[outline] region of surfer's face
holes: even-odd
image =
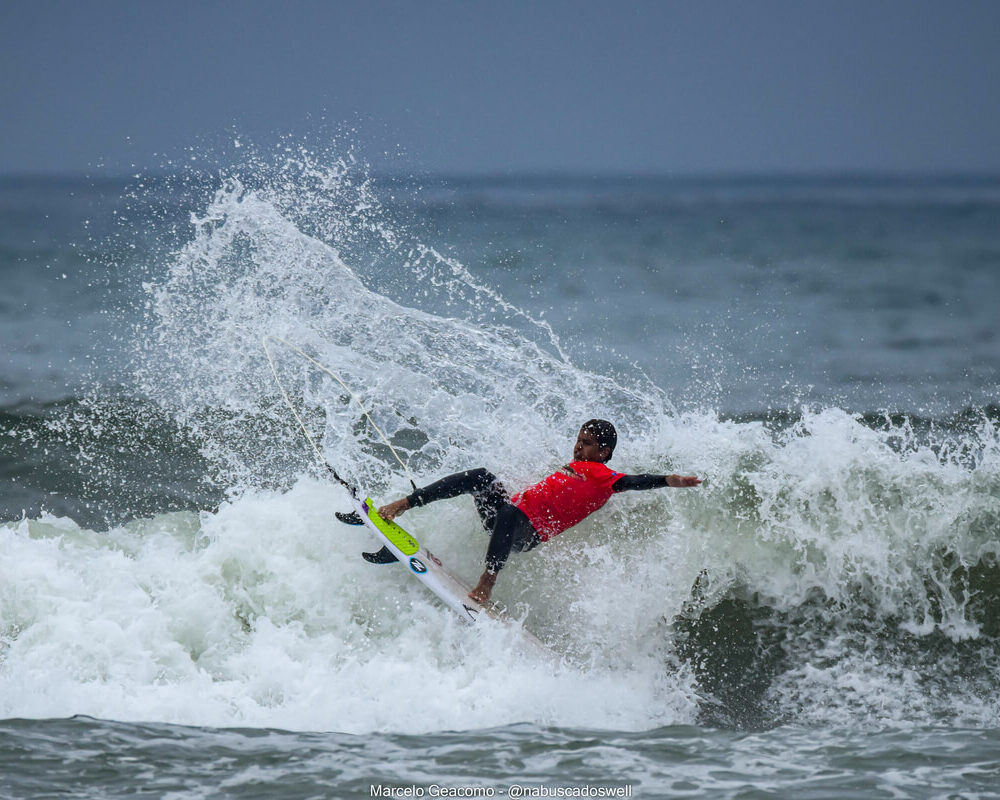
[[[598,442],[597,436],[593,433],[585,429],[581,429],[573,450],[573,457],[575,461],[582,461],[605,462],[610,454],[607,447],[602,448]]]

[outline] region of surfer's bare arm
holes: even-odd
[[[667,475],[638,474],[634,475],[625,475],[618,479],[612,486],[613,492],[618,492],[630,490],[643,490],[663,487],[684,488],[697,486],[703,481],[695,476],[683,476],[675,474]]]
[[[381,518],[389,522],[411,507],[408,498],[405,497],[378,508],[378,513]]]

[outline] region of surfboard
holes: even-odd
[[[469,622],[475,623],[482,615],[509,625],[517,624],[495,605],[483,605],[468,596],[471,588],[449,571],[438,556],[419,543],[417,539],[394,521],[387,521],[380,517],[371,498],[363,500],[352,496],[352,501],[359,516],[366,527],[375,534],[377,539],[392,552],[410,575],[419,581],[447,606]],[[524,638],[551,654],[547,647],[536,637],[522,626],[517,625]]]

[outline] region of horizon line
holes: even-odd
[[[991,182],[1000,180],[1000,171],[933,168],[917,169],[879,168],[752,169],[682,170],[582,170],[556,168],[505,170],[394,170],[371,167],[367,170],[374,179],[392,180],[455,181],[513,182],[518,180],[583,182],[621,180],[700,181],[809,180],[838,181],[940,181]],[[212,178],[233,164],[205,169],[139,169],[105,172],[87,169],[49,170],[0,170],[0,180],[7,182],[30,180],[116,182],[146,178],[163,178],[190,175]]]

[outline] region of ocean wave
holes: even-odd
[[[203,725],[416,732],[531,724],[639,730],[698,721],[752,728],[793,721],[856,725],[996,724],[996,623],[1000,510],[1000,439],[995,405],[936,419],[888,411],[857,415],[828,403],[736,416],[682,407],[637,369],[624,379],[577,366],[551,325],[522,310],[387,215],[367,186],[364,169],[342,160],[330,166],[299,153],[271,172],[223,176],[192,217],[190,237],[171,237],[145,283],[146,313],[136,332],[136,373],[128,393],[2,410],[5,519],[0,529],[0,713],[8,717],[89,716]],[[567,462],[579,423],[594,416],[615,420],[620,439],[612,466],[624,472],[692,473],[706,479],[698,489],[624,493],[576,528],[509,563],[496,596],[564,659],[560,667],[539,663],[501,626],[466,627],[397,570],[371,567],[357,556],[371,542],[332,519],[343,492],[323,480],[287,398],[327,462],[378,499],[408,492],[409,484],[371,419],[421,483],[468,467],[487,466],[509,487],[522,487]],[[486,541],[471,504],[457,500],[410,512],[404,522],[466,579],[480,571]],[[344,380],[351,393],[314,366],[318,361]],[[265,336],[295,344],[264,352]]]

